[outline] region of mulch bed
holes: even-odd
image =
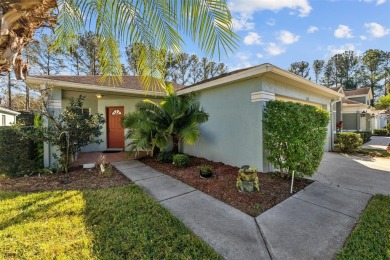
[[[239,192],[236,187],[236,181],[238,173],[238,168],[220,163],[212,162],[202,158],[190,157],[190,165],[186,168],[182,169],[168,163],[159,163],[153,158],[145,157],[138,160],[155,169],[173,177],[232,206],[252,216],[257,216],[291,196],[290,189],[291,179],[282,177],[275,174],[271,174],[259,173],[260,192],[249,193],[245,192]],[[214,170],[214,177],[207,179],[200,178],[197,166],[206,164],[212,166]],[[294,193],[300,191],[313,181],[301,178],[296,178],[294,182]]]
[[[111,176],[106,176],[99,174],[99,170],[97,168],[89,169],[83,169],[81,165],[77,167],[71,168],[68,174],[51,174],[31,176],[9,179],[0,179],[0,190],[7,191],[36,192],[40,191],[61,190],[73,190],[90,189],[107,188],[126,185],[132,182],[129,179],[113,167]]]

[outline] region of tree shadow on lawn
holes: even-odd
[[[91,191],[83,191],[83,197],[86,203],[86,215],[85,220],[87,228],[93,233],[93,250],[99,259],[114,259],[118,258],[127,259],[200,259],[218,259],[220,258],[209,246],[190,231],[176,218],[137,186],[133,184],[126,186],[103,190],[99,192]]]

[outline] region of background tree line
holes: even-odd
[[[29,65],[28,75],[57,75],[61,73],[69,75],[102,75],[102,59],[96,35],[92,32],[87,32],[72,39],[70,47],[65,51],[55,51],[52,47],[55,41],[53,35],[42,34],[38,37],[24,49],[23,54],[24,59]],[[165,80],[188,86],[207,79],[226,73],[228,69],[224,63],[217,63],[206,58],[201,58],[194,54],[181,53],[176,55],[168,51],[161,51],[156,55],[163,55],[166,74],[165,75]],[[0,75],[0,104],[14,110],[22,110],[39,109],[40,105],[38,90],[30,90],[23,82],[18,82],[10,77]],[[140,75],[137,64],[140,60],[141,48],[144,47],[140,44],[134,44],[125,48],[122,69],[122,75]],[[30,91],[34,91],[32,96]]]
[[[346,51],[343,53],[333,55],[329,60],[314,60],[311,65],[306,61],[295,62],[290,65],[289,71],[320,84],[329,87],[341,86],[345,89],[354,89],[362,87],[371,87],[375,99],[383,95],[388,95],[390,88],[390,52],[377,49],[370,49],[359,55],[353,51]],[[314,78],[310,78],[310,68],[313,72]]]

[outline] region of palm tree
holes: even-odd
[[[182,48],[185,44],[181,34],[188,36],[209,56],[214,56],[215,52],[220,56],[222,52],[228,53],[237,47],[238,36],[232,31],[231,15],[225,0],[131,0],[57,0],[60,8],[58,15],[58,25],[55,31],[57,47],[67,48],[71,39],[87,29],[92,29],[98,37],[98,45],[100,49],[100,58],[102,65],[103,81],[107,75],[120,75],[122,70],[120,59],[119,42],[128,46],[135,43],[143,44],[146,48],[141,48],[140,61],[137,65],[142,72],[144,81],[150,86],[154,78],[160,79],[159,84],[164,86],[165,65],[165,58],[158,54],[162,50],[172,51],[175,55],[183,52]],[[111,77],[107,79],[116,80]]]
[[[206,55],[213,56],[217,52],[219,56],[223,52],[228,53],[237,47],[238,37],[232,30],[232,18],[227,6],[226,0],[80,0],[36,0],[32,1],[14,0],[2,0],[0,4],[0,14],[3,18],[3,22],[0,35],[6,42],[0,46],[0,57],[3,62],[0,65],[0,72],[7,71],[15,57],[28,42],[32,40],[35,30],[41,27],[55,27],[55,47],[67,51],[71,45],[74,38],[88,31],[92,31],[98,36],[98,46],[102,69],[103,79],[118,81],[118,77],[105,77],[111,75],[121,75],[122,69],[120,58],[120,45],[127,46],[136,43],[141,43],[148,47],[143,50],[138,66],[145,76],[152,76],[152,77],[144,77],[149,84],[153,76],[160,79],[163,84],[164,66],[164,59],[155,54],[162,50],[171,51],[176,54],[180,54],[185,43],[182,35],[186,35],[193,40]]]
[[[171,84],[167,84],[166,92],[167,96],[158,104],[150,100],[145,100],[136,104],[136,112],[130,113],[125,116],[123,122],[124,127],[129,129],[127,138],[132,139],[131,145],[131,149],[144,149],[154,151],[154,147],[165,148],[172,140],[172,153],[179,153],[179,142],[182,141],[189,144],[194,144],[199,138],[200,130],[199,132],[198,125],[208,120],[208,114],[204,112],[200,105],[196,100],[194,95],[188,95],[180,96],[176,95]]]

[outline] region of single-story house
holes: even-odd
[[[16,123],[16,117],[21,113],[2,107],[0,107],[0,126],[9,126]]]
[[[343,94],[317,84],[270,64],[263,64],[258,66],[235,71],[186,87],[179,85],[175,85],[178,95],[183,95],[189,93],[198,93],[197,98],[203,108],[209,115],[209,120],[200,126],[201,134],[199,141],[193,145],[181,145],[181,151],[188,154],[236,166],[247,164],[257,167],[261,171],[269,171],[271,166],[265,159],[266,153],[263,148],[262,137],[262,122],[264,106],[270,100],[289,101],[312,105],[327,110],[332,114],[328,129],[328,135],[324,149],[328,151],[332,149],[332,145],[336,131],[336,103],[343,99]],[[48,102],[49,108],[56,113],[60,113],[68,104],[69,98],[81,95],[86,96],[85,109],[92,113],[102,113],[107,120],[101,138],[103,142],[99,144],[92,144],[83,148],[81,152],[102,151],[109,149],[126,149],[129,140],[124,140],[125,131],[120,124],[120,119],[124,114],[135,110],[135,104],[146,97],[157,100],[163,97],[164,93],[154,91],[144,92],[138,76],[123,76],[123,84],[115,87],[99,84],[99,76],[39,76],[26,79],[27,84],[39,85],[51,88]],[[54,160],[51,154],[54,148],[45,143],[45,166],[53,165]]]
[[[332,90],[345,95],[341,102],[342,107],[341,112],[342,110],[341,117],[337,119],[343,121],[343,131],[366,131],[371,132],[377,128],[381,128],[385,126],[387,122],[387,116],[382,112],[384,111],[377,110],[370,105],[373,98],[372,91],[370,87],[365,87],[357,89],[349,90],[345,90],[341,87],[336,87]]]

